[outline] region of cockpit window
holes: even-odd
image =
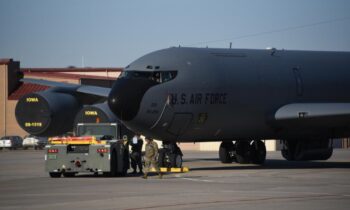
[[[146,71],[124,71],[120,74],[119,78],[124,78],[145,79],[152,80],[158,83],[162,83],[167,82],[174,79],[177,75],[177,71],[150,71],[152,72]]]
[[[172,80],[177,76],[177,72],[175,71],[163,71],[165,72],[161,72],[162,78],[162,82],[166,82]]]
[[[120,78],[142,78],[147,79],[151,77],[151,72],[135,71],[124,71],[124,73],[123,71],[119,77]]]

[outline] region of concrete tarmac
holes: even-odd
[[[192,152],[184,151],[184,165],[190,167],[191,172],[182,174],[167,174],[160,180],[157,176],[153,176],[146,180],[136,176],[117,178],[97,177],[86,175],[70,178],[50,178],[44,170],[44,151],[25,150],[9,151],[3,149],[0,153],[0,209],[35,209],[39,210],[74,209],[129,209],[245,209],[294,209],[318,209],[350,209],[350,150],[335,150],[332,158],[327,161],[303,162],[289,162],[284,160],[278,152],[269,152],[265,166],[232,164],[223,164],[219,162],[217,152]]]

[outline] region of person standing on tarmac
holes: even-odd
[[[142,163],[142,152],[143,140],[141,139],[139,134],[136,134],[130,143],[131,149],[131,157],[130,155],[131,161],[131,166],[133,170],[132,174],[136,174],[137,172],[137,166],[139,169],[139,174],[143,174],[142,168],[143,170]]]
[[[145,172],[143,177],[141,178],[147,179],[147,176],[151,167],[153,166],[156,170],[156,171],[159,175],[159,178],[162,179],[162,174],[160,171],[157,160],[158,154],[158,147],[157,143],[153,141],[154,140],[146,136],[146,145],[144,158],[145,160]]]

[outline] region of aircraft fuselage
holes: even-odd
[[[318,124],[306,124],[301,126],[297,123],[285,124],[276,121],[275,115],[277,110],[286,105],[296,103],[350,103],[350,52],[330,52],[271,50],[261,50],[190,48],[170,48],[151,53],[140,58],[126,67],[122,76],[117,79],[109,97],[109,107],[126,126],[135,131],[157,139],[176,141],[210,141],[244,139],[272,139],[304,136],[315,137],[319,136],[338,137],[348,135],[349,126],[347,118],[338,122],[331,121]]]

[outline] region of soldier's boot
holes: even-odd
[[[163,177],[163,175],[160,171],[159,175],[159,179],[162,179]]]
[[[144,179],[147,179],[148,178],[147,173],[143,173],[145,174],[141,177]]]

